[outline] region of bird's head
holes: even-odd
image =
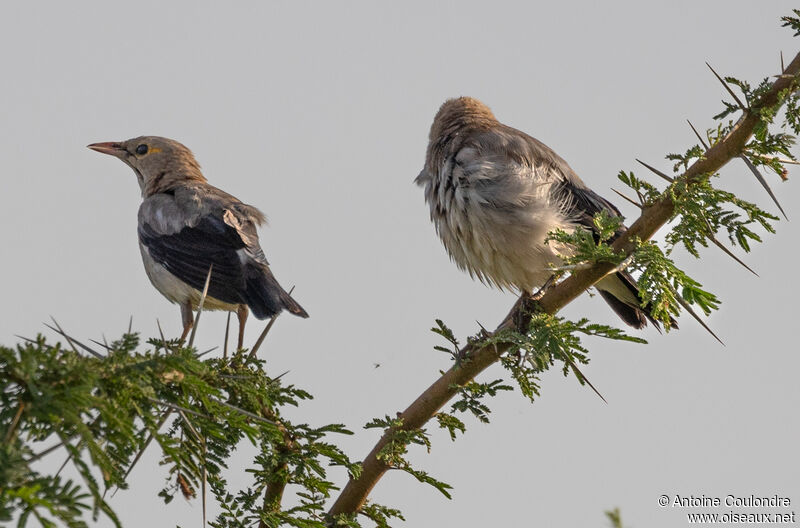
[[[149,196],[156,193],[168,191],[183,182],[192,181],[206,181],[195,158],[190,150],[179,142],[167,138],[155,136],[142,136],[121,142],[111,142],[95,143],[88,145],[90,149],[117,157],[133,169],[137,177],[143,196]]]
[[[460,97],[447,100],[439,109],[432,124],[429,138],[431,142],[439,141],[463,128],[489,128],[498,124],[496,119],[489,107],[480,101],[470,97]]]

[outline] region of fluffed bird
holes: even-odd
[[[570,249],[544,243],[549,232],[560,229],[570,232],[579,227],[594,231],[593,216],[603,210],[612,216],[621,216],[620,211],[612,204],[587,187],[565,160],[540,141],[518,130],[500,123],[485,104],[468,96],[446,101],[438,111],[431,127],[424,168],[414,181],[423,188],[435,228],[452,260],[472,276],[497,287],[529,294],[544,285],[553,274],[553,266],[563,262],[559,256]],[[606,276],[595,285],[599,293],[624,322],[636,328],[645,327],[648,320],[658,329],[649,305],[643,305],[635,280],[627,271],[622,270]],[[614,236],[618,236],[626,229],[622,225]]]
[[[309,315],[280,285],[273,275],[258,239],[257,228],[266,221],[263,213],[208,183],[191,151],[179,142],[158,136],[143,136],[120,142],[93,143],[87,146],[92,150],[117,157],[130,167],[136,175],[143,199],[138,212],[138,235],[140,249],[146,273],[152,284],[170,301],[180,306],[183,325],[182,341],[194,324],[193,309],[197,308],[210,270],[211,276],[203,309],[236,311],[239,322],[238,348],[242,347],[248,307],[259,320],[276,315],[284,309],[295,315],[305,318]]]

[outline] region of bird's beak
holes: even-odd
[[[123,147],[121,143],[115,142],[103,142],[101,143],[97,143],[89,144],[87,147],[92,150],[102,153],[111,155],[119,158],[123,156],[127,151]]]

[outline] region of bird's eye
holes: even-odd
[[[141,144],[139,145],[138,145],[135,151],[137,155],[143,155],[147,154],[148,150],[148,146],[145,144]]]

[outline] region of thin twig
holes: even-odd
[[[6,432],[4,440],[4,444],[8,445],[12,438],[18,425],[26,405],[25,402],[20,402],[17,411],[14,416],[10,425]]]
[[[769,162],[778,162],[782,164],[800,165],[800,161],[791,159],[783,158],[775,156],[767,156],[757,153],[750,152],[749,155]]]

